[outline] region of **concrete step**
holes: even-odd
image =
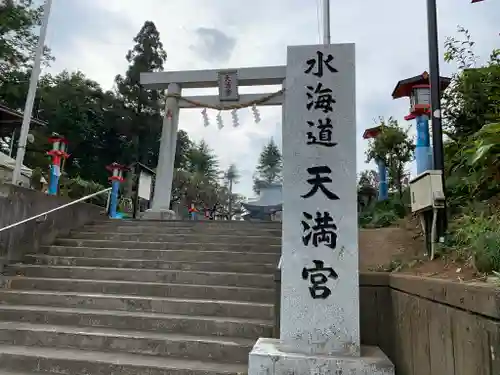
[[[95,280],[80,279],[33,278],[18,276],[4,278],[3,282],[6,289],[30,290],[55,291],[81,293],[98,293],[124,295],[149,296],[160,297],[195,299],[222,300],[267,303],[274,303],[274,289],[262,288],[252,288],[228,286],[203,285],[152,283],[121,281]]]
[[[105,248],[64,246],[51,246],[41,249],[44,253],[55,256],[98,258],[140,259],[153,260],[173,261],[196,262],[223,262],[269,264],[278,264],[280,254],[266,253],[253,253],[245,252],[238,247],[231,251],[208,251],[186,250],[166,250],[144,249],[128,249],[121,246]]]
[[[243,221],[222,221],[218,220],[214,221],[205,220],[201,221],[179,220],[166,221],[144,220],[103,220],[92,223],[96,225],[127,226],[132,226],[134,227],[139,226],[143,227],[146,226],[162,228],[196,227],[197,228],[224,228],[242,230],[282,229],[282,226],[280,222],[253,222],[251,223]]]
[[[108,248],[144,249],[167,250],[180,250],[203,251],[237,251],[251,253],[264,253],[281,254],[281,245],[255,244],[242,243],[242,244],[195,242],[154,242],[146,241],[142,242],[132,241],[87,240],[64,238],[65,239],[56,239],[55,245],[75,247]]]
[[[111,328],[120,330],[151,331],[158,333],[171,333],[192,335],[238,337],[252,339],[256,339],[260,337],[272,337],[272,321],[265,320],[217,317],[174,315],[151,313],[145,313],[121,311],[97,310],[66,308],[42,306],[0,305],[0,321],[32,323],[42,323],[54,325]]]
[[[224,364],[213,362],[204,362],[181,359],[161,358],[133,354],[103,353],[72,349],[43,348],[22,346],[0,345],[0,367],[7,370],[27,372],[38,371],[45,374],[53,372],[58,374],[71,375],[194,375],[246,375],[247,365],[241,364]]]
[[[267,264],[249,263],[219,262],[198,262],[170,261],[139,259],[100,258],[69,257],[34,254],[30,254],[25,257],[26,264],[39,264],[59,266],[75,266],[98,267],[112,267],[132,269],[155,269],[193,271],[222,272],[241,272],[270,275],[274,273],[276,265],[271,263]]]
[[[194,225],[170,227],[143,225],[139,221],[132,229],[130,225],[120,225],[115,223],[105,224],[93,224],[87,225],[80,229],[72,232],[76,233],[84,231],[93,232],[103,232],[126,233],[130,232],[146,234],[148,233],[157,234],[173,233],[188,234],[206,234],[219,235],[230,234],[236,236],[255,235],[272,236],[281,238],[282,232],[281,227],[275,227],[265,228],[267,227],[255,228],[251,226],[243,228],[232,228],[228,229],[221,226],[208,226],[202,225],[194,226]]]
[[[71,234],[70,239],[111,241],[115,242],[119,241],[136,242],[155,242],[178,243],[195,243],[220,244],[228,244],[233,245],[237,244],[260,245],[280,245],[282,239],[275,236],[253,235],[247,233],[246,235],[222,234],[188,233],[145,233],[135,232],[133,228],[127,233],[120,233],[112,232],[111,229],[105,232],[91,231],[82,231]]]
[[[88,350],[106,352],[122,352],[163,357],[183,358],[193,360],[209,360],[225,363],[248,363],[248,355],[256,340],[234,338],[210,337],[130,331],[88,327],[73,327],[52,325],[11,322],[0,322],[0,344],[19,345],[30,347],[46,347]]]
[[[0,375],[42,375],[42,373],[38,372],[21,372],[9,370],[4,370],[0,368]],[[43,374],[46,375],[56,375],[58,374],[44,372]]]
[[[118,295],[93,293],[83,293],[33,290],[16,290],[0,289],[0,304],[15,305],[32,305],[57,307],[127,311],[134,312],[156,313],[203,316],[232,317],[265,320],[273,320],[273,304],[267,303],[198,299],[152,297],[147,297],[128,295]]]
[[[20,264],[8,266],[15,274],[29,277],[50,278],[70,278],[100,280],[109,280],[169,283],[207,285],[225,285],[247,287],[270,288],[274,288],[273,275],[269,275],[242,273],[233,273],[190,271],[168,270],[140,269],[128,269],[96,267],[60,266],[33,265]]]

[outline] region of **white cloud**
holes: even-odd
[[[146,19],[154,21],[160,32],[168,56],[165,70],[203,69],[284,64],[286,60],[286,46],[296,44],[314,44],[320,41],[317,6],[320,0],[256,0],[252,1],[216,0],[143,0],[140,4],[133,0],[58,0],[54,2],[48,40],[57,59],[51,71],[79,69],[106,88],[111,88],[116,74],[123,74],[127,65],[124,56],[133,43],[132,40]],[[418,0],[417,4],[399,0],[372,1],[352,0],[337,0],[332,3],[332,42],[355,42],[357,58],[357,97],[358,169],[364,168],[364,149],[367,143],[360,138],[364,129],[373,125],[373,118],[392,115],[402,121],[409,105],[405,99],[393,101],[390,95],[397,81],[423,72],[428,67],[425,0]],[[204,128],[199,110],[187,110],[182,112],[180,127],[187,130],[194,140],[205,139],[218,154],[222,167],[234,162],[245,174],[237,189],[247,195],[251,195],[251,178],[260,150],[271,136],[280,137],[280,108],[261,108],[262,122],[255,125],[249,110],[240,112],[240,128],[232,129],[230,114],[224,114],[225,128],[219,131],[215,124],[215,113],[211,113],[212,126]],[[455,33],[457,23],[468,27],[477,43],[480,55],[486,57],[498,40],[497,18],[500,13],[500,3],[490,0],[472,6],[469,0],[439,0],[439,24],[441,55],[445,37]],[[215,48],[209,46],[218,38],[205,35],[200,41],[200,29],[210,30],[227,41],[235,41],[221,51],[220,59],[214,59]],[[442,74],[450,74],[455,68],[442,63]]]

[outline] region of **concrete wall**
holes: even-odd
[[[10,183],[11,180],[12,182],[12,177],[13,171],[9,168],[5,166],[0,165],[0,184],[4,183],[6,184]],[[26,176],[23,174],[21,174],[20,179],[19,179],[22,184],[22,186],[27,187],[31,186],[30,185],[30,178]]]
[[[370,273],[361,273],[360,280],[361,337],[364,344],[379,345],[395,364],[398,375],[427,375],[431,374],[448,375],[500,375],[500,289],[483,283],[460,283],[443,280],[398,274]]]
[[[24,254],[38,252],[40,247],[51,243],[56,237],[68,234],[71,230],[102,217],[103,208],[85,203],[79,203],[48,215],[45,220],[35,220],[4,232],[0,232],[0,267],[7,262],[21,260]],[[60,206],[71,201],[70,199],[45,195],[41,192],[11,185],[0,184],[0,228]]]

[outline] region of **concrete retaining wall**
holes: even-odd
[[[364,273],[360,275],[361,334],[363,343],[380,346],[396,365],[397,375],[427,375],[431,374],[448,375],[500,375],[500,289],[483,283],[460,283],[443,280],[398,274]]]
[[[79,203],[48,215],[45,220],[41,219],[29,222],[12,229],[0,233],[0,269],[4,263],[21,260],[24,254],[37,252],[41,246],[51,243],[58,236],[63,236],[67,234],[73,229],[80,227],[101,217],[103,208],[85,203]],[[63,205],[71,201],[71,199],[49,196],[38,191],[10,185],[0,184],[0,228]]]

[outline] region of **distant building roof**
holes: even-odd
[[[13,130],[21,126],[23,117],[23,113],[10,108],[0,103],[0,137],[10,136],[12,134]],[[35,125],[39,127],[46,127],[48,123],[32,117],[31,122],[31,126]]]

